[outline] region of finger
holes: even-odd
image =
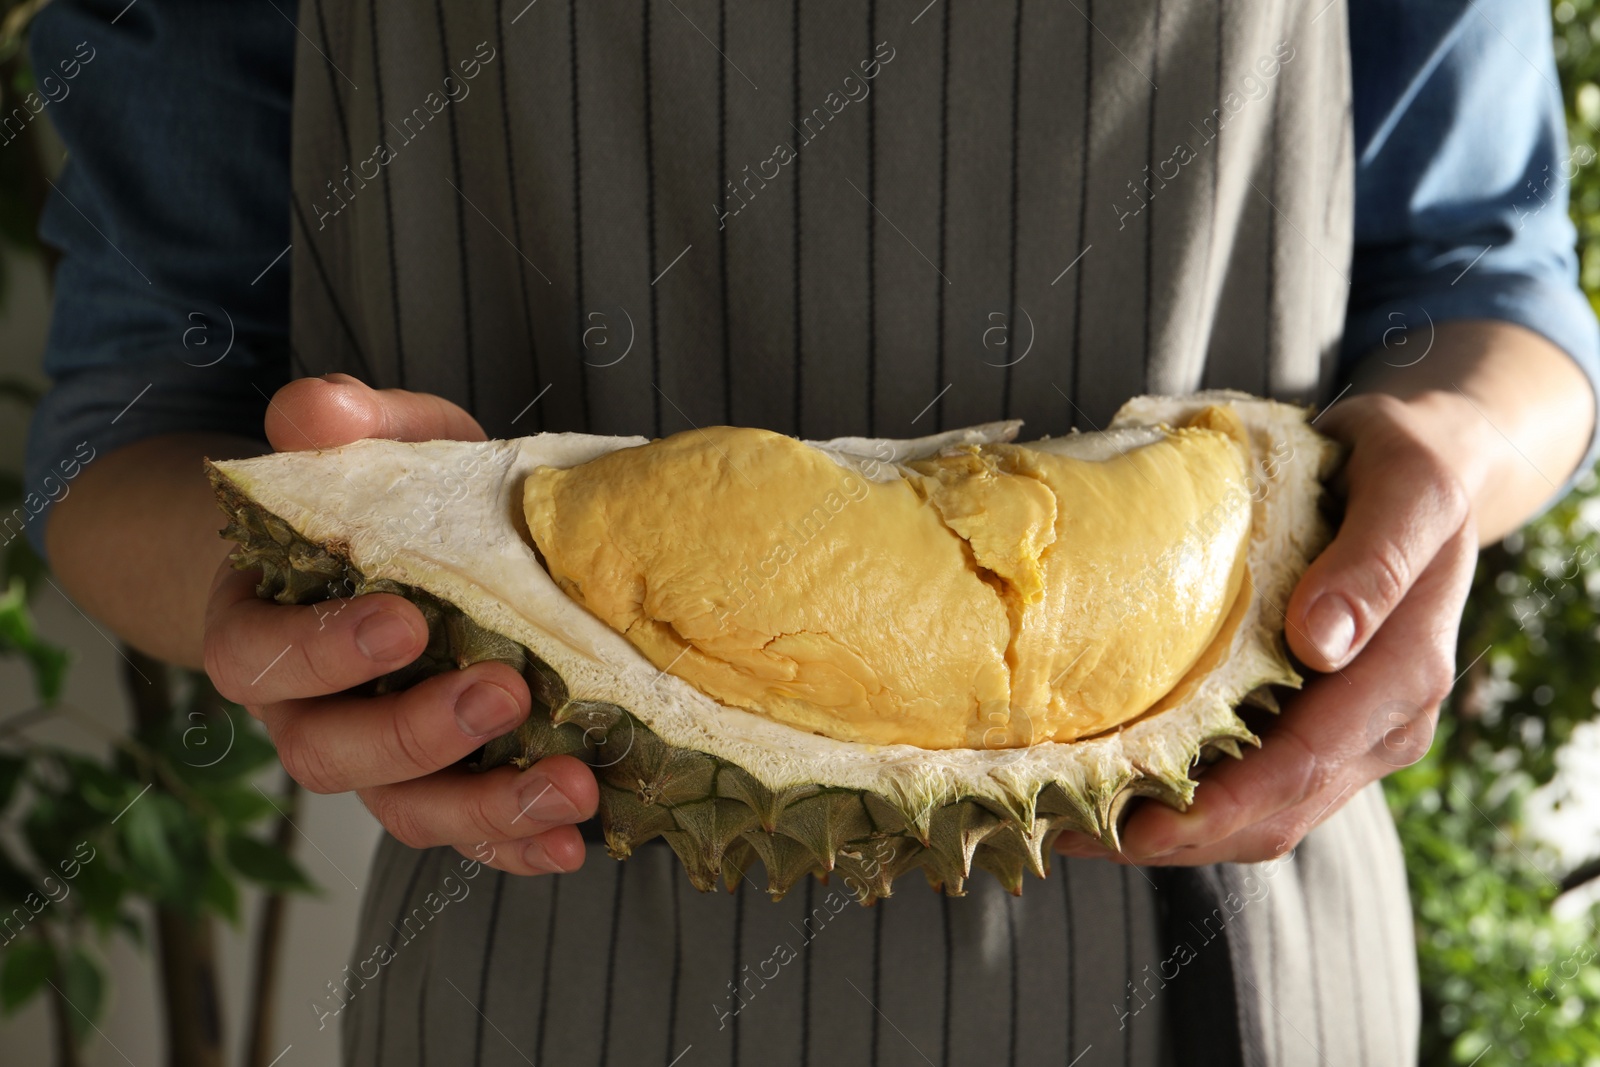
[[[339,596],[315,605],[289,606],[262,600],[255,595],[256,571],[236,571],[224,563],[208,603],[204,643],[204,664],[208,674],[224,698],[254,708],[287,700],[319,696],[349,689],[410,663],[427,646],[428,629],[420,610],[400,596],[381,593]]]
[[[1440,456],[1410,431],[1402,402],[1386,396],[1358,397],[1331,411],[1324,429],[1353,445],[1342,476],[1348,488],[1345,516],[1335,539],[1312,563],[1295,588],[1285,612],[1289,645],[1302,661],[1320,672],[1340,669],[1361,651],[1404,598],[1443,544],[1457,533],[1469,516],[1468,494]]]
[[[1426,745],[1396,746],[1394,708],[1404,708],[1431,740],[1431,718],[1453,685],[1456,625],[1470,584],[1476,552],[1476,534],[1469,523],[1458,532],[1422,573],[1412,591],[1360,658],[1340,673],[1319,678],[1288,705],[1280,720],[1267,729],[1261,750],[1242,759],[1213,765],[1199,783],[1195,803],[1186,814],[1157,804],[1145,804],[1130,819],[1123,836],[1126,852],[1141,862],[1177,849],[1210,846],[1304,804],[1302,835],[1365,784],[1420,756]]]
[[[1334,815],[1360,791],[1353,788],[1342,795],[1325,796],[1320,794],[1265,821],[1254,824],[1223,840],[1203,845],[1186,847],[1158,856],[1138,860],[1140,866],[1199,866],[1226,862],[1237,863],[1263,863],[1280,859],[1291,853],[1311,830]]]
[[[592,770],[572,756],[549,757],[522,771],[507,766],[483,773],[454,769],[414,780],[363,790],[360,797],[381,824],[402,844],[418,849],[474,841],[515,842],[539,836],[556,827],[569,826],[593,817],[598,803],[598,790]]]
[[[487,439],[481,426],[462,408],[436,395],[396,389],[375,390],[347,374],[332,374],[319,378],[296,379],[279,389],[271,400],[264,424],[268,439],[276,451],[308,450],[334,447],[367,438],[419,441],[442,439],[480,441]]]
[[[402,692],[378,696],[344,695],[276,703],[260,709],[259,715],[277,747],[280,759],[292,778],[314,793],[333,793],[410,781],[433,773],[460,760],[488,740],[512,730],[526,718],[532,703],[527,685],[518,672],[502,663],[486,662],[434,676]],[[475,837],[470,831],[449,840],[464,840]]]
[[[1199,866],[1220,863],[1259,863],[1279,858],[1293,849],[1310,831],[1335,814],[1371,780],[1345,781],[1338,788],[1317,791],[1301,802],[1260,821],[1245,826],[1234,833],[1216,840],[1186,844],[1172,850],[1151,855],[1124,854],[1113,861],[1135,863],[1141,866]]]
[[[561,826],[527,839],[505,842],[483,842],[470,847],[455,846],[458,852],[485,865],[512,874],[525,876],[554,873],[569,873],[580,868],[586,856],[586,846],[580,832],[575,827]]]

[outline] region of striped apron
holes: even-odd
[[[805,435],[911,436],[1000,417],[1024,418],[1033,435],[1100,426],[1127,396],[1228,386],[1291,400],[1323,397],[1334,375],[1350,258],[1353,189],[1346,15],[1341,1],[1129,0],[1118,4],[1035,0],[392,0],[305,0],[295,82],[292,339],[296,373],[349,372],[374,384],[440,393],[470,409],[493,437],[557,430],[659,435],[719,422]],[[912,884],[871,910],[846,905],[840,887],[810,883],[776,905],[748,882],[734,895],[693,893],[665,846],[647,846],[619,866],[597,844],[580,873],[522,880],[466,863],[452,850],[381,845],[349,968],[311,1008],[342,1025],[348,1064],[1101,1064],[1410,1064],[1418,1011],[1405,878],[1393,827],[1376,786],[1363,792],[1279,864],[1156,872],[1058,858],[1054,875],[1015,900],[981,877],[963,899],[943,899]]]

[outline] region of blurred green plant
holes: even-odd
[[[1600,310],[1600,179],[1595,173],[1600,167],[1595,154],[1600,151],[1600,4],[1594,0],[1561,0],[1553,4],[1554,44],[1562,89],[1567,104],[1569,137],[1573,163],[1588,159],[1572,179],[1571,214],[1578,231],[1581,282],[1592,303]]]
[[[1600,680],[1595,633],[1600,620],[1600,544],[1594,525],[1599,503],[1592,475],[1579,490],[1519,534],[1483,553],[1459,638],[1462,678],[1426,757],[1385,782],[1406,855],[1417,926],[1423,1022],[1422,1065],[1600,1064],[1600,955],[1595,948],[1595,914],[1563,920],[1551,908],[1565,888],[1560,858],[1530,830],[1528,798],[1556,775],[1557,757],[1577,726],[1597,717],[1593,697]]]
[[[176,1067],[217,1067],[236,1058],[225,1055],[213,919],[241,926],[241,888],[248,883],[264,889],[247,996],[248,1032],[240,1062],[259,1067],[268,1063],[275,973],[286,894],[314,891],[290,853],[294,788],[275,798],[255,785],[276,754],[258,724],[237,706],[223,701],[203,674],[176,671],[126,648],[124,681],[133,719],[126,730],[109,731],[62,700],[70,656],[36,629],[28,604],[47,580],[46,567],[16,528],[39,520],[17,472],[0,473],[0,614],[0,657],[27,664],[37,705],[0,721],[0,1013],[10,1015],[41,996],[49,1003],[57,1065],[75,1067],[84,1062],[83,1046],[107,1005],[108,980],[101,953],[110,939],[123,936],[142,946],[151,929],[169,1063]],[[38,257],[52,274],[53,255],[35,236],[46,191],[48,123],[36,121],[0,149],[0,251]],[[0,0],[0,114],[9,113],[35,86],[25,47],[26,25],[45,0]],[[66,717],[104,741],[103,755],[37,742],[29,729],[55,717]],[[37,389],[18,379],[0,379],[0,417],[21,420],[39,399]],[[0,303],[8,291],[7,255],[0,255]]]
[[[53,270],[56,253],[38,240],[37,221],[48,191],[41,139],[45,126],[9,141],[0,155],[0,241],[11,249],[43,260],[47,270]],[[0,106],[0,114],[8,115],[37,87],[26,51],[26,32],[30,21],[47,0],[0,0]],[[7,256],[0,256],[0,301],[9,287]]]
[[[1579,725],[1596,719],[1600,682],[1600,490],[1591,471],[1576,491],[1519,533],[1482,553],[1459,638],[1461,678],[1426,758],[1386,780],[1406,855],[1417,925],[1423,1028],[1420,1063],[1427,1067],[1532,1064],[1600,1066],[1600,952],[1596,948],[1596,909],[1579,918],[1561,918],[1551,910],[1558,895],[1600,872],[1590,863],[1580,872],[1564,871],[1559,855],[1532,832],[1529,800],[1557,771],[1557,758]],[[1577,230],[1581,283],[1600,312],[1600,0],[1561,0],[1553,5],[1555,51],[1568,115],[1572,218]]]
[[[269,983],[283,894],[312,891],[310,881],[288,853],[287,828],[294,797],[271,797],[255,785],[263,769],[276,765],[275,750],[253,718],[220,698],[203,674],[174,671],[129,649],[125,678],[134,720],[127,731],[108,732],[61,699],[70,655],[38,634],[29,607],[30,596],[46,580],[43,567],[19,536],[0,557],[0,655],[27,664],[38,705],[0,721],[0,1010],[9,1015],[41,994],[50,1001],[58,1065],[81,1064],[81,1044],[103,1011],[107,982],[99,952],[109,937],[122,936],[144,945],[144,904],[154,912],[170,1063],[187,1067],[225,1062],[210,917],[241,925],[241,885],[248,882],[268,891],[257,955],[248,1061],[257,1062],[270,1010]],[[30,727],[60,715],[104,738],[106,756],[40,743],[27,735]],[[0,482],[0,515],[8,515],[22,502],[13,478]]]

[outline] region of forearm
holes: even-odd
[[[57,503],[46,537],[52,567],[61,585],[83,609],[132,646],[167,662],[195,668],[201,666],[204,613],[211,581],[231,546],[217,535],[224,521],[202,471],[202,459],[256,455],[267,449],[261,442],[227,435],[181,434],[150,439],[112,452],[85,469],[68,496]]]
[[[1493,543],[1523,524],[1561,488],[1585,454],[1595,419],[1594,392],[1586,376],[1564,352],[1531,330],[1498,320],[1462,320],[1439,324],[1427,355],[1410,367],[1391,365],[1406,362],[1392,353],[1376,353],[1365,361],[1355,378],[1357,391],[1387,393],[1404,400],[1428,421],[1431,443],[1457,474],[1469,494],[1481,544]]]

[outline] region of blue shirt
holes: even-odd
[[[227,6],[210,0],[55,0],[35,20],[30,49],[37,72],[58,78],[46,106],[72,156],[42,219],[41,236],[63,252],[45,366],[55,382],[31,425],[26,482],[41,504],[26,529],[41,550],[48,506],[83,460],[156,434],[210,430],[259,437],[268,396],[288,378],[289,131],[296,33],[291,2]],[[1433,325],[1456,318],[1494,318],[1520,324],[1548,338],[1578,362],[1600,394],[1600,326],[1576,282],[1575,231],[1567,215],[1568,178],[1578,166],[1596,165],[1591,153],[1569,158],[1552,47],[1549,9],[1544,0],[1349,0],[1356,161],[1355,250],[1343,353],[1347,365],[1370,351],[1398,366],[1426,358]],[[1598,433],[1583,468],[1600,452]]]

